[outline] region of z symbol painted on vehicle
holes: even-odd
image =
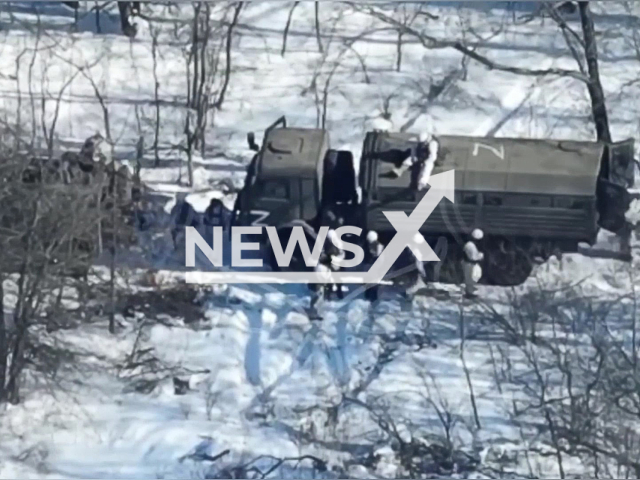
[[[252,226],[267,226],[267,224],[262,222],[269,216],[271,212],[259,210],[251,210],[250,213],[253,216],[257,217],[251,223]]]

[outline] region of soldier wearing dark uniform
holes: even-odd
[[[178,239],[180,235],[185,233],[185,227],[190,226],[197,228],[199,225],[199,221],[198,216],[193,207],[186,199],[187,193],[179,193],[176,203],[171,212],[172,236],[173,242],[176,249],[178,248]]]
[[[138,228],[142,231],[147,231],[156,223],[156,219],[152,204],[147,200],[142,200],[139,204],[138,208],[136,208],[135,213]]]
[[[217,198],[213,198],[205,211],[204,215],[203,220],[204,225],[211,227],[219,226],[226,227],[226,220],[225,209],[224,205],[221,200]]]

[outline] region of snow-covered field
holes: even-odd
[[[403,474],[399,452],[408,445],[443,445],[456,455],[449,473],[462,470],[470,455],[482,461],[484,474],[500,475],[500,465],[521,475],[554,476],[590,468],[575,451],[561,458],[548,454],[549,431],[544,428],[543,409],[533,407],[540,363],[552,377],[563,372],[536,355],[591,353],[590,332],[605,331],[626,346],[635,321],[636,258],[632,264],[569,255],[541,266],[524,286],[516,289],[480,288],[482,302],[463,303],[457,287],[438,285],[436,294],[420,297],[409,309],[390,289],[383,290],[381,303],[374,308],[361,298],[328,304],[324,322],[312,325],[303,311],[309,300],[305,286],[234,285],[223,291],[202,291],[196,299],[162,298],[169,290],[188,291],[167,269],[155,273],[160,289],[133,282],[127,294],[140,311],[135,318],[120,316],[117,334],[109,335],[103,316],[88,317],[73,329],[41,334],[47,342],[72,354],[53,378],[28,371],[22,404],[2,406],[0,413],[0,478],[220,478],[234,474],[225,467],[245,465],[244,477],[253,465],[265,474],[281,459],[310,455],[320,460],[285,461],[269,477],[392,477]],[[89,77],[104,98],[117,155],[133,161],[137,139],[143,135],[147,149],[142,180],[163,193],[192,190],[189,200],[201,211],[213,195],[234,202],[215,188],[216,181],[227,178],[240,185],[251,154],[246,145],[246,132],[260,132],[282,114],[293,126],[317,126],[326,94],[326,124],[333,146],[352,150],[358,159],[365,132],[381,121],[387,107],[393,129],[416,130],[429,126],[439,133],[589,140],[595,137],[586,87],[577,80],[565,77],[516,75],[489,69],[471,60],[462,67],[462,56],[451,48],[428,49],[408,34],[403,42],[401,69],[397,71],[396,33],[375,16],[343,4],[320,2],[322,54],[316,38],[313,3],[302,2],[294,12],[284,57],[282,32],[292,5],[279,2],[248,3],[240,14],[231,51],[233,69],[224,103],[210,118],[205,155],[195,157],[194,186],[185,187],[186,171],[176,145],[183,141],[186,88],[184,53],[172,37],[173,20],[188,19],[192,7],[145,6],[152,23],[138,19],[139,34],[133,42],[121,35],[114,9],[102,15],[102,33],[97,34],[92,13],[81,19],[76,33],[69,33],[73,13],[55,3],[40,5],[38,16],[26,4],[0,7],[0,89],[3,120],[35,123],[40,138],[42,98],[46,98],[44,124],[51,125],[59,98],[55,148],[74,148],[95,131],[105,132],[104,114]],[[431,37],[465,40],[499,63],[535,69],[577,69],[561,31],[551,19],[513,23],[529,10],[511,12],[498,3],[459,5],[450,2],[427,7],[438,18],[418,21]],[[593,3],[601,70],[613,139],[640,138],[640,60],[636,46],[640,10],[629,13],[621,3]],[[160,100],[160,167],[152,166],[155,119],[152,28],[159,29],[157,68]],[[190,382],[185,394],[175,395],[173,377]],[[555,339],[559,350],[536,343],[535,338]],[[514,401],[530,402],[531,413],[518,412]],[[218,22],[226,9],[212,4],[212,17]],[[447,76],[453,78],[437,96],[433,93]],[[154,297],[161,305],[174,301],[173,308],[153,308]],[[626,426],[640,434],[637,417]],[[523,345],[513,340],[515,334],[532,341]],[[574,388],[581,389],[585,378],[576,378]],[[214,461],[210,458],[228,449],[229,453]]]

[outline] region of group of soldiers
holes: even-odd
[[[230,212],[219,198],[212,198],[202,217],[186,199],[187,193],[182,192],[177,195],[177,200],[170,213],[171,236],[173,241],[174,247],[177,250],[181,244],[183,236],[185,232],[185,227],[190,226],[196,228],[201,226],[208,227],[222,226],[226,228],[230,220]]]
[[[66,151],[59,156],[46,156],[34,157],[22,172],[22,182],[27,183],[61,184],[75,186],[94,187],[103,206],[108,206],[115,197],[120,207],[129,208],[132,204],[140,201],[142,197],[142,186],[139,175],[139,170],[132,173],[127,165],[113,158],[108,148],[103,148],[107,145],[105,139],[99,132],[86,139],[79,151]]]
[[[307,285],[311,293],[310,314],[318,317],[318,310],[323,302],[333,298],[344,299],[344,285],[331,283],[329,274],[340,271],[342,262],[345,258],[344,244],[335,231],[344,225],[344,220],[336,215],[332,211],[328,211],[325,216],[324,223],[330,226],[317,264],[314,268],[315,272],[328,276],[327,283],[315,283]],[[198,227],[202,226],[207,227],[221,226],[226,229],[229,225],[231,213],[219,198],[213,198],[203,215],[198,214],[186,199],[187,193],[180,193],[170,215],[171,233],[175,249],[180,247],[186,226]],[[475,229],[463,247],[462,270],[464,278],[464,293],[467,298],[476,298],[476,286],[483,273],[480,264],[485,258],[478,245],[483,238],[483,230]],[[407,300],[412,300],[420,287],[421,282],[428,284],[429,280],[425,270],[424,261],[416,251],[406,248],[401,255],[398,263],[409,269],[404,295]],[[364,265],[371,267],[385,250],[376,231],[372,230],[366,233]],[[378,300],[379,285],[369,285],[364,293],[365,299],[373,303]],[[419,232],[413,240],[417,243],[425,242],[424,237]]]
[[[476,298],[477,283],[482,276],[481,263],[484,259],[484,255],[480,250],[478,244],[483,238],[483,232],[479,229],[474,229],[471,234],[471,238],[463,245],[462,269],[464,281],[464,293],[466,298]],[[345,257],[345,252],[336,231],[343,223],[342,219],[338,219],[330,226],[318,263],[315,268],[315,272],[326,275],[340,270],[340,263]],[[419,252],[415,252],[409,248],[405,248],[400,257],[399,262],[403,267],[408,267],[407,283],[404,293],[405,299],[412,301],[423,280],[427,285],[429,280],[424,267],[424,259],[420,257]],[[310,311],[313,316],[318,316],[318,309],[324,300],[328,300],[335,295],[340,299],[344,298],[343,286],[339,284],[325,283],[315,284],[309,284],[311,295]],[[384,248],[376,231],[367,232],[366,239],[364,265],[369,267],[375,263],[382,253]],[[369,285],[364,293],[365,299],[373,303],[378,301],[379,285]],[[413,243],[421,243],[425,241],[421,233],[416,233]]]

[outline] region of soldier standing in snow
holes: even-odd
[[[204,225],[211,227],[220,226],[226,228],[227,223],[227,219],[226,210],[221,200],[217,198],[213,198],[204,213],[203,220]]]
[[[142,200],[139,204],[135,211],[135,216],[137,223],[138,229],[142,231],[146,231],[156,224],[156,218],[151,203],[147,200]]]
[[[335,230],[329,228],[325,245],[326,263],[332,272],[338,272],[340,269],[340,261],[344,259],[345,255],[344,249],[342,247],[342,243]],[[338,284],[330,284],[326,286],[329,293],[335,291],[339,299],[343,299],[343,294],[342,285]],[[328,298],[331,295],[327,295]]]
[[[104,138],[98,131],[97,133],[87,138],[84,143],[81,149],[80,154],[81,160],[84,163],[92,163],[99,160],[96,155],[99,153],[99,148],[104,140]]]
[[[311,297],[309,315],[312,318],[319,318],[318,308],[328,296],[328,294],[331,290],[333,285],[329,283],[331,271],[335,270],[331,267],[333,257],[337,252],[336,246],[332,246],[330,238],[336,238],[335,231],[329,230],[325,244],[318,260],[318,264],[314,267],[314,271],[320,274],[326,281],[319,283],[311,283],[307,286],[311,292]],[[310,237],[315,241],[317,237],[316,232],[307,224],[303,224],[303,229],[307,231]]]
[[[384,249],[378,238],[378,233],[372,230],[368,232],[366,239],[367,247],[365,250],[365,264],[370,266],[374,264],[381,254]],[[378,300],[378,291],[379,285],[375,283],[365,290],[365,298],[372,303]]]
[[[418,190],[420,191],[424,189],[428,183],[437,159],[439,150],[439,143],[431,133],[427,132],[420,135],[420,143],[427,146],[427,154],[422,166],[418,180]]]
[[[197,228],[199,225],[198,216],[190,203],[186,199],[188,193],[178,193],[176,203],[170,214],[170,220],[172,227],[172,237],[175,249],[177,250],[179,242],[178,241],[181,236],[185,234],[185,227],[190,226]]]
[[[417,189],[420,191],[424,189],[428,183],[430,177],[436,162],[439,150],[439,143],[432,133],[426,131],[420,134],[418,147],[416,152],[412,152],[403,162],[400,167],[394,169],[395,176],[399,177],[414,165],[418,163],[422,163],[417,183]]]
[[[424,267],[423,260],[418,251],[417,253],[407,247],[402,252],[398,260],[401,268],[407,268],[412,267],[407,276],[407,280],[404,295],[407,300],[412,300],[420,286],[420,280],[424,280],[426,283],[426,273]],[[420,233],[416,233],[413,238],[414,243],[424,243],[424,238]]]
[[[484,254],[480,252],[474,240],[479,242],[483,237],[483,232],[479,229],[474,229],[472,233],[472,240],[470,240],[463,246],[463,261],[462,265],[464,278],[465,290],[465,296],[468,298],[476,297],[476,284],[482,275],[482,271],[480,263],[484,258]]]
[[[311,299],[310,303],[309,316],[313,318],[318,318],[319,316],[318,308],[322,305],[328,285],[323,283],[312,283],[308,285],[311,292]],[[319,262],[314,269],[314,272],[329,276],[331,270],[323,263]]]
[[[203,224],[207,227],[205,233],[206,238],[211,234],[211,245],[213,245],[213,240],[215,236],[212,231],[212,227],[222,227],[223,231],[223,244],[224,242],[224,238],[227,238],[225,232],[229,231],[229,226],[231,222],[231,212],[226,209],[222,201],[217,198],[213,198],[204,213],[203,218]]]
[[[423,260],[418,251],[417,253],[406,247],[402,255],[404,258],[406,263],[415,267],[410,273],[409,278],[409,283],[405,291],[405,296],[408,300],[412,300],[420,285],[420,281],[426,279],[426,273],[424,267]],[[414,243],[422,243],[425,241],[423,236],[419,233],[416,233],[413,239]]]
[[[121,165],[117,170],[115,174],[111,176],[109,190],[116,196],[117,202],[121,205],[130,205],[132,198],[131,192],[132,176],[129,168],[125,165]]]

